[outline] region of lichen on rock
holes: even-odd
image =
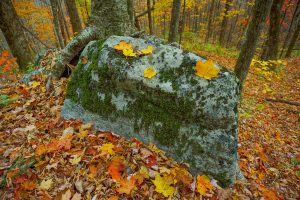
[[[238,80],[233,73],[215,64],[220,70],[217,77],[207,80],[194,75],[196,62],[200,60],[205,63],[205,59],[175,47],[163,44],[160,40],[153,38],[135,38],[119,36],[111,36],[105,41],[94,41],[88,44],[82,53],[81,58],[68,85],[67,93],[62,112],[63,118],[79,118],[84,121],[93,121],[98,130],[109,130],[129,138],[135,137],[147,143],[154,143],[177,160],[189,163],[194,174],[203,173],[211,176],[218,180],[222,186],[227,186],[233,183],[237,172],[237,105],[239,98],[239,85]],[[150,44],[154,50],[152,54],[134,57],[127,57],[120,53],[113,47],[121,41],[125,41],[133,45],[136,50],[146,49]],[[155,69],[156,75],[150,78],[144,78],[144,70],[151,66]],[[82,63],[83,57],[88,61]]]

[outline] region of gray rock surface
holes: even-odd
[[[111,131],[129,138],[136,138],[146,143],[153,143],[166,152],[176,160],[189,163],[192,174],[205,174],[217,179],[222,186],[228,186],[233,183],[238,172],[237,161],[237,106],[239,99],[239,85],[238,80],[233,73],[217,65],[220,71],[217,77],[209,80],[195,76],[195,65],[198,60],[206,61],[203,58],[175,47],[163,44],[160,40],[153,38],[138,39],[129,37],[112,36],[105,41],[94,41],[89,43],[81,54],[81,58],[68,85],[67,93],[62,112],[62,116],[67,119],[80,119],[86,122],[94,122],[96,129],[106,131]],[[128,58],[116,51],[113,47],[123,40],[129,42],[138,50],[143,49],[150,45],[154,47],[154,52],[150,55]],[[144,69],[153,66],[157,74],[152,79],[144,78]]]

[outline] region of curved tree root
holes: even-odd
[[[62,51],[60,55],[58,55],[55,61],[55,64],[51,72],[50,76],[54,79],[60,79],[63,74],[67,66],[74,57],[79,54],[82,49],[91,41],[96,39],[100,39],[100,31],[99,31],[94,27],[87,27],[87,28],[80,32]]]

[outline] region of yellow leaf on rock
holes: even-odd
[[[197,189],[200,194],[204,196],[206,195],[207,191],[212,190],[213,188],[213,186],[208,177],[204,175],[200,176],[197,176]]]
[[[208,80],[210,80],[215,77],[217,77],[218,74],[220,70],[219,68],[214,67],[214,63],[210,60],[207,60],[204,64],[203,62],[199,60],[196,64],[196,75],[200,77],[204,78]]]
[[[125,55],[127,57],[135,57],[136,55],[136,53],[132,50],[134,49],[123,49],[123,55]]]
[[[101,148],[100,148],[102,152],[105,152],[111,155],[114,155],[115,154],[114,149],[113,151],[114,145],[111,143],[105,143],[107,144],[103,144]]]
[[[145,55],[147,55],[152,54],[154,49],[153,46],[147,46],[145,49],[141,50],[141,53]]]
[[[153,66],[152,67],[146,68],[144,71],[144,77],[149,79],[153,78],[156,74],[156,72]]]
[[[49,190],[51,187],[53,183],[53,180],[51,179],[47,180],[44,180],[40,183],[39,188],[39,189],[44,190]]]
[[[133,49],[133,46],[131,44],[124,41],[120,41],[119,44],[115,45],[114,48],[114,49],[122,51],[125,49]]]
[[[160,173],[156,173],[154,182],[152,181],[156,187],[155,190],[157,192],[162,194],[166,197],[173,196],[174,192],[175,192],[175,188],[172,186],[170,185],[174,183],[173,177],[171,176],[163,176],[163,177],[158,174]]]

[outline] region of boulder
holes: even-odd
[[[114,132],[127,138],[136,138],[146,143],[153,143],[179,162],[189,163],[192,174],[206,174],[219,181],[220,186],[229,186],[234,182],[237,172],[237,107],[239,99],[239,81],[233,73],[218,65],[213,66],[220,69],[218,76],[209,80],[195,75],[195,68],[197,61],[206,62],[204,58],[176,47],[164,44],[158,39],[153,37],[135,38],[120,36],[111,36],[105,41],[93,41],[88,44],[81,54],[79,62],[68,84],[67,92],[62,112],[62,116],[67,119],[80,119],[85,122],[93,122],[97,130]],[[149,55],[125,56],[114,48],[121,40],[133,45],[136,52],[151,46],[155,49]],[[157,74],[152,78],[146,78],[143,71],[152,67]]]

